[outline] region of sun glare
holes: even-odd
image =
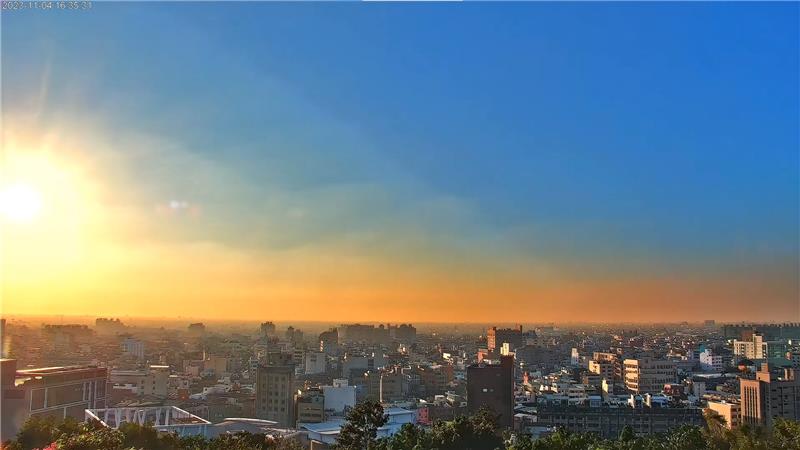
[[[3,189],[0,193],[0,214],[8,221],[19,223],[26,223],[35,220],[40,214],[42,207],[42,197],[40,192],[36,189],[26,184],[14,184]]]

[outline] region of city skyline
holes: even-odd
[[[2,17],[2,316],[47,314],[282,321],[495,323],[598,322],[800,321],[800,134],[799,4],[565,4],[447,5],[220,3],[101,3],[86,11],[15,11]]]

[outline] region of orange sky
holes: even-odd
[[[504,322],[589,321],[772,320],[798,320],[798,302],[786,301],[798,293],[791,259],[754,265],[730,264],[713,269],[617,270],[619,263],[610,258],[606,269],[522,254],[501,241],[494,247],[466,247],[427,236],[424,228],[408,227],[388,228],[376,236],[331,237],[284,248],[261,248],[232,244],[227,240],[182,239],[173,235],[176,229],[191,232],[191,228],[208,226],[208,212],[177,210],[158,205],[117,204],[136,196],[102,170],[98,162],[83,157],[86,148],[105,145],[99,132],[74,135],[56,130],[39,140],[6,131],[4,178],[25,181],[42,193],[42,209],[39,216],[23,223],[3,222],[2,314],[69,314],[215,318],[330,321]],[[192,161],[201,176],[225,181],[225,171]]]
[[[713,28],[692,10],[588,8],[579,28],[557,7],[521,4],[512,14],[478,5],[453,16],[438,8],[371,15],[357,8],[330,8],[324,17],[305,4],[243,2],[225,6],[103,2],[85,14],[6,14],[3,18],[3,101],[0,167],[0,313],[267,320],[431,322],[736,321],[800,321],[800,257],[798,245],[798,119],[797,8],[712,6]]]

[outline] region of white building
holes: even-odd
[[[356,390],[355,386],[348,386],[348,379],[333,379],[333,386],[322,386],[324,398],[324,408],[326,415],[342,415],[346,409],[353,407],[356,403]]]
[[[133,356],[140,360],[143,360],[145,356],[145,346],[143,341],[129,337],[126,337],[123,341],[121,345],[122,351],[127,355]]]
[[[347,422],[343,419],[334,419],[320,423],[298,423],[298,429],[307,431],[309,440],[323,443],[329,445],[335,444],[342,427]],[[384,438],[392,435],[398,432],[403,425],[407,423],[414,424],[416,421],[416,411],[391,407],[383,410],[388,417],[387,424],[377,430],[377,438]]]
[[[705,349],[699,356],[699,360],[702,370],[705,371],[722,372],[725,368],[728,359],[721,355],[712,353],[714,352],[710,349]]]
[[[579,352],[577,348],[572,348],[570,361],[571,365],[575,366],[579,366],[581,358]]]

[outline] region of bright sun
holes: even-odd
[[[35,220],[40,214],[42,207],[42,198],[41,193],[29,185],[20,183],[8,186],[0,191],[0,215],[8,221],[19,223],[26,223]]]

